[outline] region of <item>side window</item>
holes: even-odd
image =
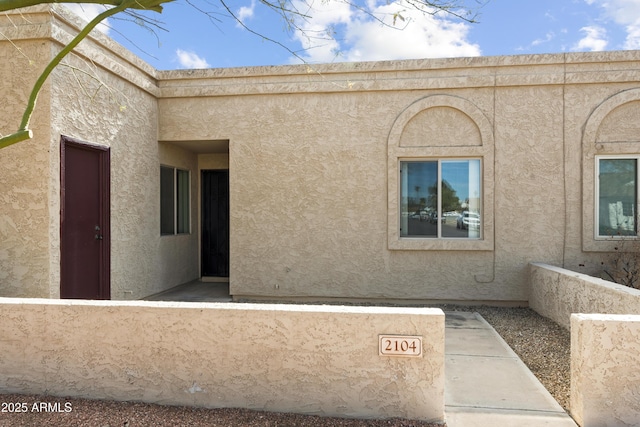
[[[161,166],[160,171],[160,191],[161,195],[160,208],[161,235],[186,234],[190,233],[190,175],[188,171],[166,166]]]
[[[597,237],[638,236],[637,217],[638,195],[638,157],[625,156],[623,157],[597,157],[596,162],[596,189],[597,193],[596,222]]]
[[[480,239],[482,235],[482,219],[481,163],[480,159],[432,159],[424,160],[400,161],[400,237],[414,237],[438,239],[447,238]]]

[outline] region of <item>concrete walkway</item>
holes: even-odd
[[[487,426],[516,427],[538,427],[543,426],[576,427],[575,423],[519,358],[496,332],[478,313],[458,312],[446,312],[445,349],[445,412],[447,427],[483,427]]]

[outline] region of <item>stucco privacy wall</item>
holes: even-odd
[[[583,154],[583,128],[599,105],[619,93],[639,86],[639,52],[612,52],[505,57],[399,61],[368,63],[159,72],[159,134],[162,141],[229,139],[231,222],[231,291],[235,296],[264,297],[355,298],[498,301],[525,302],[527,298],[527,264],[533,260],[590,272],[599,266],[598,254],[583,251],[582,239],[594,239],[582,229],[583,187],[593,185],[580,172],[595,166]],[[449,158],[479,156],[483,162],[483,223],[485,233],[481,242],[436,242],[428,248],[396,246],[393,238],[395,199],[392,178],[399,159]],[[416,110],[400,131],[399,143],[390,137],[395,125],[416,105],[427,105],[433,110]],[[451,128],[463,118],[464,129]],[[391,143],[407,149],[392,151]]]
[[[553,266],[535,263],[529,265],[529,306],[543,316],[551,319],[569,331],[571,324],[571,314],[576,313],[627,314],[640,315],[640,290],[621,285],[601,279]]]
[[[30,300],[0,298],[0,340],[3,344],[3,356],[0,360],[1,392],[31,393],[211,407],[233,407],[334,416],[383,418],[396,417],[444,421],[444,313],[438,309],[410,309],[406,308],[228,304]],[[379,334],[423,336],[422,357],[392,357],[379,355]]]
[[[0,151],[0,161],[8,164],[6,170],[15,170],[0,179],[10,179],[2,196],[9,199],[2,203],[3,216],[0,261],[7,263],[1,270],[1,287],[3,296],[58,297],[60,281],[60,139],[63,135],[110,149],[111,165],[111,297],[117,299],[140,298],[197,277],[197,234],[161,237],[159,217],[159,163],[182,167],[196,173],[198,160],[193,153],[159,146],[157,135],[157,88],[154,69],[100,33],[94,31],[53,73],[37,104],[39,115],[33,118],[35,139]],[[2,32],[15,43],[25,44],[20,53],[6,41],[1,45],[6,71],[2,75],[21,80],[1,90],[29,91],[36,79],[32,69],[39,70],[75,35],[83,23],[61,6],[28,8],[32,12],[24,16],[16,15],[3,22]],[[21,115],[25,97],[14,97],[16,101],[2,107],[11,109],[3,116],[2,131],[18,125],[18,118],[4,124],[4,118]],[[191,224],[197,223],[195,199]],[[193,193],[198,182],[192,181]]]
[[[570,399],[571,415],[581,427],[612,427],[635,426],[640,418],[640,402],[638,395],[640,380],[640,315],[572,314],[571,319],[571,394]]]

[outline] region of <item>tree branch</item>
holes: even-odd
[[[0,0],[0,12],[22,8],[41,4],[68,3],[78,3],[78,0]],[[162,5],[160,4],[175,0],[168,0],[160,1],[156,0],[150,1],[143,1],[135,1],[125,2],[129,4],[127,8],[131,9],[150,10],[158,12],[162,12]],[[81,3],[95,4],[99,4],[117,7],[123,4],[123,0],[82,0]]]
[[[68,54],[101,22],[105,19],[111,16],[131,8],[154,10],[162,10],[161,4],[174,0],[123,0],[116,6],[106,10],[97,16],[82,29],[71,42],[62,49],[48,64],[33,86],[18,132],[0,138],[0,149],[4,148],[10,145],[32,138],[32,132],[29,128],[30,120],[36,105],[39,93],[48,77],[56,66],[58,66],[64,57]],[[15,0],[0,0],[0,2],[13,1]]]
[[[1,149],[19,142],[29,139],[31,139],[33,135],[31,130],[21,130],[14,133],[1,138],[0,139],[0,149]]]

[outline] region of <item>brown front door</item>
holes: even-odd
[[[109,149],[88,144],[63,136],[61,142],[61,277],[60,298],[98,299],[110,299],[110,281],[109,188],[110,162]]]

